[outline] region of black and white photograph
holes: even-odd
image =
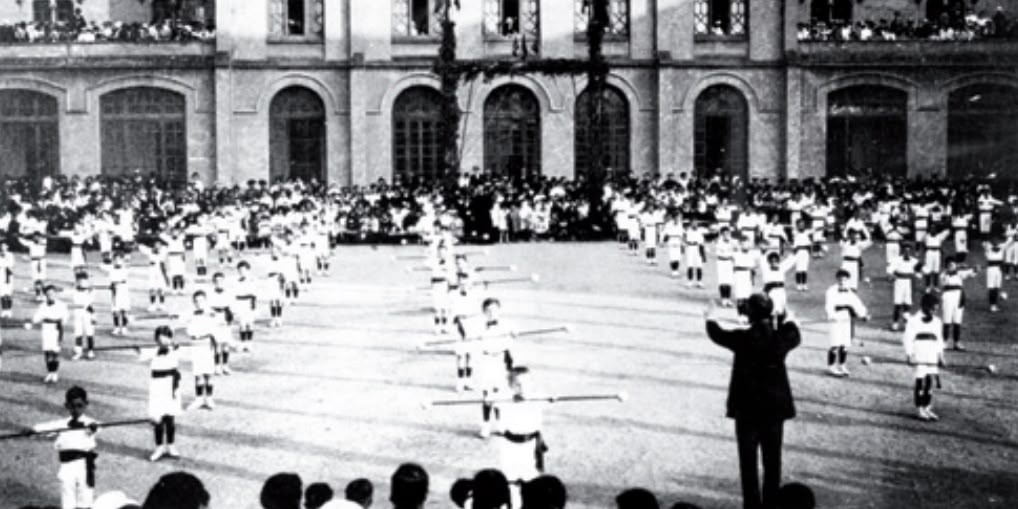
[[[1010,509],[1018,507],[1018,301],[1018,210],[1018,0],[0,0],[0,509]]]

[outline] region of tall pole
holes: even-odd
[[[604,184],[608,176],[606,172],[606,156],[605,143],[607,127],[607,119],[605,113],[605,96],[608,68],[603,51],[603,42],[606,28],[609,22],[608,5],[610,0],[587,0],[588,18],[587,36],[589,60],[587,76],[588,80],[586,93],[589,100],[587,112],[588,145],[590,165],[587,176],[588,194],[590,201],[592,215],[601,213],[601,195]]]
[[[441,17],[442,33],[439,54],[434,67],[435,73],[439,76],[442,96],[442,146],[443,156],[442,160],[444,176],[448,179],[455,179],[460,170],[459,132],[461,115],[458,100],[458,91],[460,75],[456,60],[456,44],[455,23],[452,19],[452,10],[457,2],[453,0],[445,0],[438,3],[437,12]]]

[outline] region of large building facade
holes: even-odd
[[[439,51],[439,25],[433,0],[183,0],[189,14],[216,23],[214,40],[182,42],[0,42],[0,173],[6,176],[123,174],[137,171],[181,178],[196,174],[207,182],[238,183],[251,179],[314,178],[342,185],[436,176],[441,170],[441,97],[431,63]],[[964,177],[972,173],[1015,172],[1018,165],[1018,41],[1005,39],[958,41],[799,41],[798,26],[824,15],[859,20],[924,17],[938,0],[797,1],[725,0],[612,0],[605,49],[612,69],[604,103],[608,113],[607,162],[613,169],[638,173],[723,172],[754,177],[793,178],[870,172]],[[462,163],[465,170],[572,177],[589,166],[587,111],[591,104],[583,74],[525,74],[480,78],[460,85]],[[459,58],[475,60],[584,59],[587,53],[584,0],[463,0],[455,14]],[[131,0],[34,1],[0,2],[0,17],[9,23],[57,18],[78,7],[85,19],[148,22],[164,2]],[[1016,14],[1018,0],[1001,3],[1004,13]]]

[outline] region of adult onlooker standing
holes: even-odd
[[[776,329],[772,325],[772,302],[764,294],[754,294],[747,300],[746,311],[750,324],[746,329],[724,330],[715,319],[713,300],[705,313],[707,334],[713,342],[733,351],[734,359],[727,402],[727,417],[734,419],[738,448],[744,509],[774,508],[781,477],[781,453],[784,421],[796,415],[785,363],[786,355],[801,343],[798,325],[789,320]],[[758,449],[762,455],[764,474],[762,498],[758,479],[757,459]]]
[[[151,489],[142,505],[142,509],[206,509],[210,502],[210,496],[203,484],[198,478],[188,472],[174,472],[162,476]]]
[[[427,473],[420,465],[413,463],[404,463],[398,467],[391,477],[389,501],[393,504],[393,509],[422,509],[427,498],[429,487],[429,478]]]
[[[260,501],[263,509],[301,509],[301,504],[303,493],[303,484],[301,479],[296,473],[277,473],[266,480],[263,486],[260,496]]]

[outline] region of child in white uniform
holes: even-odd
[[[214,406],[212,380],[215,370],[215,354],[217,347],[217,337],[221,332],[224,323],[222,317],[206,306],[206,295],[204,291],[198,290],[193,295],[194,310],[186,325],[187,334],[191,339],[190,351],[193,374],[195,378],[195,399],[188,407],[189,411],[200,407],[211,410]]]
[[[953,350],[966,350],[961,344],[961,331],[966,299],[964,288],[965,280],[975,275],[975,270],[970,268],[961,269],[955,258],[949,258],[947,262],[947,269],[941,276],[941,293],[942,317],[944,330],[943,335],[946,342],[950,336],[953,340]]]
[[[247,352],[251,350],[250,344],[253,340],[254,323],[257,301],[257,290],[252,279],[249,275],[251,265],[246,261],[242,261],[237,264],[238,277],[233,284],[233,291],[236,301],[232,307],[235,311],[235,315],[239,330],[239,336],[242,351]]]
[[[13,280],[15,261],[13,254],[7,250],[6,243],[0,241],[0,318],[11,318],[13,311],[13,297],[14,285]]]
[[[31,322],[25,324],[25,328],[30,328],[34,325],[41,325],[41,340],[47,372],[43,383],[56,383],[58,379],[60,345],[63,334],[63,327],[68,318],[68,310],[66,305],[55,298],[56,290],[54,286],[48,284],[43,290],[44,300],[34,315]]]
[[[717,276],[719,288],[719,294],[722,306],[731,307],[733,304],[731,299],[732,295],[732,287],[734,280],[734,256],[737,248],[734,241],[730,237],[730,230],[728,226],[721,226],[719,232],[719,236],[715,243],[715,253]]]
[[[148,261],[147,271],[148,277],[149,303],[148,312],[154,312],[164,308],[165,304],[165,294],[168,290],[168,278],[166,270],[166,258],[163,247],[164,245],[161,240],[156,240],[152,248],[142,245],[138,246],[139,251],[147,257]]]
[[[61,419],[40,424],[33,427],[34,431],[42,433],[73,428],[56,434],[54,446],[57,451],[60,464],[58,475],[61,485],[61,509],[79,509],[92,507],[95,485],[96,434],[98,430],[98,422],[83,414],[88,405],[87,391],[75,385],[66,391],[64,405],[70,415],[70,419]]]
[[[78,273],[76,277],[76,286],[72,297],[73,325],[75,340],[74,353],[72,359],[77,360],[82,358],[83,354],[89,359],[95,359],[94,348],[95,322],[93,303],[94,303],[94,293],[88,282],[88,275],[84,273]]]
[[[703,267],[705,256],[705,239],[704,234],[701,229],[697,226],[687,222],[683,241],[687,268],[687,283],[689,287],[695,286],[699,288],[703,288]]]
[[[1006,251],[1011,248],[1010,243],[1006,244],[1002,244],[998,238],[984,244],[984,249],[987,265],[987,272],[986,281],[991,312],[998,312],[1000,299],[1007,299],[1007,294],[1001,290],[1003,278],[1002,272]]]
[[[893,287],[893,314],[891,330],[898,331],[902,319],[911,308],[913,303],[912,298],[913,289],[912,279],[918,277],[921,262],[912,255],[912,248],[910,243],[902,243],[901,248],[901,255],[889,261],[886,271],[894,280]]]
[[[944,339],[942,335],[942,321],[934,315],[937,304],[937,297],[931,293],[925,293],[920,303],[921,311],[908,318],[903,338],[904,348],[909,364],[914,365],[914,403],[917,409],[918,417],[922,420],[938,420],[939,418],[931,409],[933,379],[939,376],[939,367],[944,365]]]
[[[496,405],[495,410],[498,417],[498,431],[500,451],[500,469],[513,486],[520,486],[543,474],[545,470],[544,456],[548,449],[542,435],[543,414],[548,402],[544,400],[526,400],[529,387],[529,369],[521,366],[508,371],[508,384],[512,394],[512,401]]]
[[[160,326],[155,331],[154,336],[157,348],[145,351],[140,360],[150,362],[150,372],[148,414],[153,423],[156,448],[149,459],[154,462],[165,456],[176,458],[180,456],[175,446],[175,420],[181,413],[179,357],[177,345],[173,343],[173,330],[167,326]]]
[[[682,256],[682,251],[684,232],[680,214],[672,214],[664,225],[662,235],[666,244],[671,274],[672,278],[677,278]]]
[[[851,346],[854,335],[854,319],[866,320],[868,316],[868,311],[855,291],[849,286],[850,274],[845,269],[839,269],[836,275],[837,284],[830,287],[826,293],[825,308],[828,319],[832,322],[829,334],[828,371],[831,375],[838,377],[844,377],[849,375],[846,365],[847,359],[847,349]]]
[[[128,319],[128,312],[130,308],[130,300],[129,277],[128,269],[125,266],[124,255],[120,252],[116,252],[113,257],[113,266],[107,270],[110,282],[111,300],[111,309],[113,317],[114,328],[113,335],[122,335],[127,333]]]

